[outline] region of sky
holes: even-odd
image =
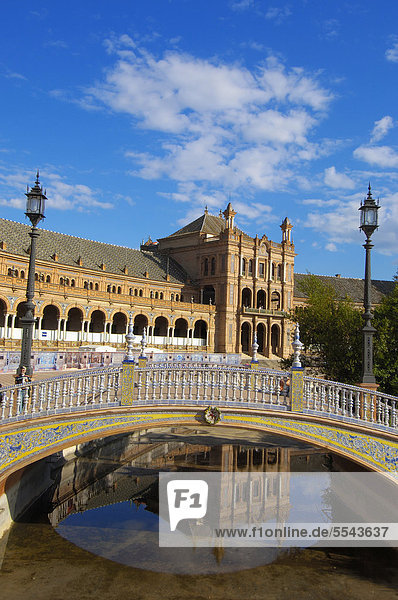
[[[272,241],[281,241],[280,223],[287,216],[293,224],[297,272],[363,278],[365,236],[359,229],[359,207],[371,183],[373,197],[380,200],[379,229],[373,234],[372,273],[373,279],[392,279],[398,267],[398,2],[391,0],[293,0],[286,2],[255,0],[85,0],[52,1],[3,0],[0,45],[0,216],[25,223],[25,187],[34,183],[37,168],[47,195],[46,219],[41,226],[54,231],[135,248],[150,236],[154,240],[172,233],[207,210],[216,215],[230,202],[237,212],[236,224],[251,236],[266,234]]]

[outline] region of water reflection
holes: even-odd
[[[323,450],[277,436],[252,433],[248,442],[246,431],[235,430],[232,440],[230,430],[217,429],[217,439],[213,428],[201,428],[200,435],[190,428],[141,431],[91,443],[80,449],[80,456],[62,466],[57,475],[57,482],[48,498],[50,522],[61,535],[78,546],[98,555],[127,565],[156,571],[178,573],[217,573],[234,571],[266,564],[285,554],[286,550],[275,548],[223,548],[218,545],[213,548],[158,548],[158,518],[159,510],[158,471],[218,471],[240,473],[285,473],[282,482],[275,478],[265,493],[258,481],[253,480],[253,494],[249,501],[244,485],[235,486],[234,490],[224,489],[220,504],[220,514],[224,515],[233,509],[235,519],[246,517],[250,520],[260,520],[260,512],[266,511],[268,519],[287,521],[291,509],[290,492],[290,473],[301,471],[325,472],[341,468],[341,459]]]

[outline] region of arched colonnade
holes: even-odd
[[[260,322],[256,324],[256,329],[258,348],[258,353],[261,355],[268,355],[265,350],[270,347],[271,355],[283,357],[283,338],[282,323],[268,323]],[[253,327],[253,323],[249,321],[245,321],[241,324],[240,339],[241,352],[251,355],[252,351],[253,338],[254,332]]]
[[[116,309],[107,309],[61,305],[53,303],[38,307],[35,313],[36,321],[33,338],[39,340],[96,343],[111,343],[124,344],[129,320],[129,312]],[[133,312],[134,334],[141,337],[145,326],[149,345],[206,346],[209,342],[209,332],[208,323],[199,317],[193,318],[156,316]],[[21,299],[15,303],[13,310],[6,300],[0,298],[0,335],[6,339],[22,339],[22,326],[21,319],[25,313],[25,300]]]

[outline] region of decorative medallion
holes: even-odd
[[[220,421],[221,417],[221,412],[217,407],[213,406],[209,406],[205,409],[204,414],[204,418],[207,424],[214,425],[216,424]]]

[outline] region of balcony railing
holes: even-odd
[[[242,307],[242,313],[245,314],[254,314],[268,316],[274,316],[283,317],[288,315],[283,311],[281,310],[271,309],[260,308],[246,307]]]

